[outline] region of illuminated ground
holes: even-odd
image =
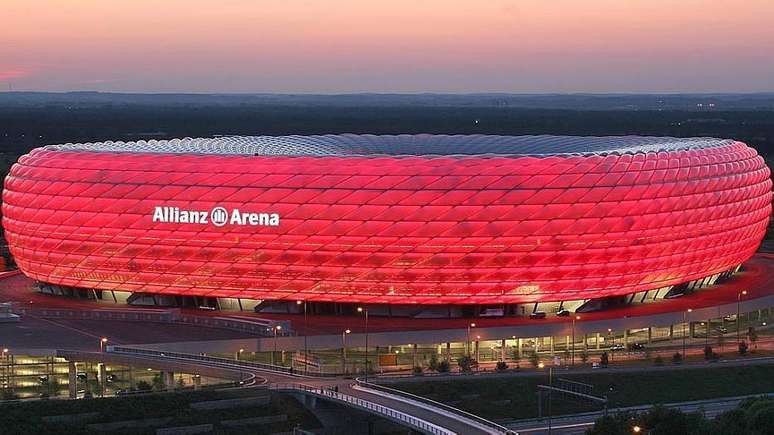
[[[694,320],[719,317],[736,311],[737,296],[743,290],[748,291],[741,303],[742,312],[774,307],[774,254],[760,253],[745,264],[745,270],[728,282],[684,297],[582,315],[582,320],[577,323],[578,332],[590,333],[604,331],[609,328],[616,330],[679,323],[687,309],[691,307]],[[15,324],[0,324],[0,345],[17,347],[91,349],[95,348],[99,336],[109,336],[112,344],[135,344],[234,340],[249,344],[256,338],[248,334],[219,329],[180,325],[130,322],[38,319],[25,315],[21,323]],[[216,312],[189,309],[182,311],[202,316],[230,317],[251,319],[262,318],[289,320],[297,336],[281,338],[278,345],[289,349],[299,345],[302,335],[316,336],[316,347],[337,347],[342,330],[350,328],[352,344],[356,345],[365,331],[365,325],[362,316],[309,316],[306,323],[303,315],[275,314],[224,311]],[[368,327],[372,345],[419,342],[420,337],[427,337],[428,342],[462,341],[470,319],[460,318],[437,319],[388,318],[371,316]],[[108,308],[134,310],[139,308],[123,305],[45,295],[35,292],[32,281],[20,274],[0,280],[0,302],[12,301],[19,306],[91,310]],[[520,337],[532,337],[540,335],[568,335],[571,319],[555,317],[539,320],[520,317],[500,318],[478,318],[476,332],[484,339],[510,338],[511,334]],[[273,345],[272,339],[263,339],[264,346]]]

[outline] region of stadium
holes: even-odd
[[[148,298],[200,297],[226,304],[253,301],[264,308],[289,309],[297,302],[407,306],[474,306],[477,313],[494,308],[505,314],[594,310],[626,302],[673,298],[730,279],[755,252],[765,234],[771,212],[771,173],[755,150],[735,140],[709,138],[446,135],[329,135],[269,137],[261,136],[51,145],[33,150],[12,167],[3,191],[3,224],[10,249],[20,270],[50,293],[86,292],[100,299],[106,294],[140,304]]]

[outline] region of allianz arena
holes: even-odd
[[[51,145],[37,149],[19,159],[6,179],[3,195],[3,224],[11,251],[22,273],[42,283],[84,289],[266,300],[407,304],[516,304],[589,300],[654,291],[662,296],[689,286],[706,286],[733,272],[755,252],[765,234],[771,211],[771,173],[755,150],[738,141],[711,138],[397,135],[329,135],[325,136],[245,137]]]

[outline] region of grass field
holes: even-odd
[[[594,395],[607,394],[612,407],[665,403],[774,392],[774,365],[740,367],[721,367],[701,369],[657,371],[629,373],[598,372],[593,374],[573,375],[554,374],[555,378],[564,378],[594,385]],[[548,383],[547,377],[510,377],[423,382],[409,382],[389,385],[395,388],[443,402],[491,419],[533,418],[538,416],[537,385]],[[599,405],[572,401],[554,394],[553,411],[555,415],[601,409]]]
[[[190,403],[202,401],[246,397],[266,393],[260,390],[250,389],[206,391],[179,393],[166,393],[116,398],[77,400],[41,400],[17,403],[8,403],[0,405],[0,434],[65,434],[69,435],[100,433],[87,428],[87,423],[104,423],[128,420],[165,417],[172,417],[172,420],[161,427],[173,427],[213,423],[217,434],[247,433],[254,434],[265,434],[290,431],[298,424],[303,428],[311,428],[322,427],[316,418],[291,397],[282,395],[272,395],[268,405],[250,406],[219,410],[195,410],[189,407]],[[286,414],[289,420],[282,422],[244,427],[237,429],[229,429],[219,426],[219,422],[223,420],[275,415]],[[47,416],[86,413],[97,412],[99,417],[80,423],[46,423],[40,417]],[[111,433],[155,434],[156,427],[128,429]]]

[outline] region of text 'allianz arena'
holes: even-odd
[[[334,135],[326,136],[248,137],[54,145],[36,149],[19,159],[4,182],[3,223],[12,254],[21,270],[29,277],[45,283],[91,289],[272,300],[445,304],[481,304],[576,300],[626,294],[680,284],[730,270],[752,257],[764,235],[771,211],[771,173],[755,150],[738,141],[707,138],[401,135],[397,136]]]

